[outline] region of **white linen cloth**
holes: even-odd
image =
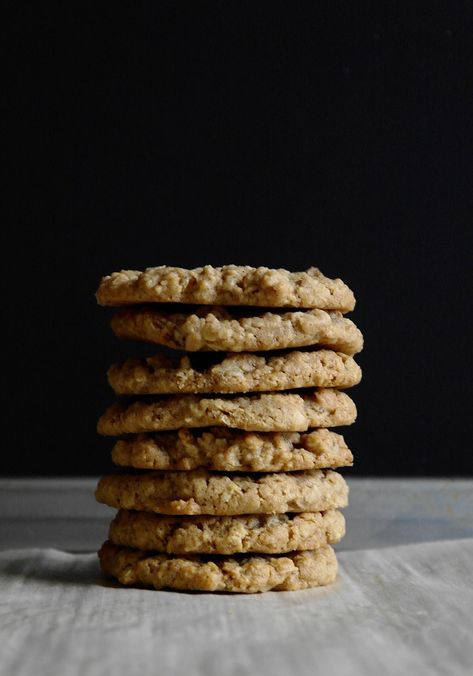
[[[278,676],[328,674],[334,676],[447,675],[473,674],[473,538],[393,547],[374,550],[339,552],[340,571],[337,582],[329,587],[296,592],[272,592],[254,595],[162,592],[119,587],[101,577],[96,554],[74,554],[42,549],[11,550],[0,553],[0,673],[4,676],[86,676],[181,675],[224,676],[250,674]]]

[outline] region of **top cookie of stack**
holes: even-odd
[[[290,272],[283,269],[255,268],[244,266],[227,265],[219,267],[206,266],[189,270],[175,267],[163,266],[148,268],[144,271],[124,270],[103,278],[96,295],[99,304],[113,306],[152,302],[237,305],[316,308],[346,312],[354,309],[355,301],[352,291],[339,279],[328,279],[318,269],[313,267],[304,272]]]

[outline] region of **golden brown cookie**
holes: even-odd
[[[175,554],[223,554],[228,555],[242,553],[280,553],[303,550],[312,550],[327,544],[338,543],[345,533],[345,521],[341,512],[334,510],[323,512],[292,514],[229,516],[163,516],[155,513],[120,510],[110,526],[109,539],[113,544],[162,553]]]
[[[346,388],[357,384],[361,379],[361,370],[353,358],[343,353],[322,349],[311,351],[294,351],[271,356],[263,356],[250,353],[232,353],[222,357],[216,354],[170,357],[162,353],[143,359],[129,359],[124,362],[112,365],[108,372],[108,381],[118,395],[201,393],[243,393],[263,391],[276,391],[312,387],[331,387]]]
[[[176,432],[172,431],[154,434],[144,434],[132,435],[117,441],[112,450],[112,460],[117,465],[150,470],[190,470],[202,467],[212,470],[222,471],[273,472],[331,468],[351,466],[353,462],[353,457],[342,436],[323,428],[304,434],[294,432],[256,433],[215,427],[202,431],[182,428]]]
[[[149,472],[137,474],[106,475],[100,479],[95,495],[97,500],[115,508],[154,512],[164,514],[189,515],[210,514],[221,516],[248,514],[272,514],[290,512],[322,511],[345,507],[348,502],[348,487],[342,476],[331,470],[318,470],[290,473],[274,473],[259,475],[227,475],[200,470],[183,472]]]
[[[232,557],[215,555],[211,557],[199,555],[192,555],[176,557],[163,554],[156,554],[119,546],[106,542],[99,551],[100,564],[104,574],[117,578],[120,584],[170,589],[251,593],[273,590],[286,591],[303,589],[328,584],[336,579],[337,563],[334,551],[330,546],[326,545],[315,550],[294,553],[277,556],[259,555]]]
[[[348,395],[335,389],[328,388],[314,391],[309,394],[258,394],[235,397],[201,397],[194,395],[176,395],[164,398],[138,401],[131,404],[116,403],[109,407],[99,420],[97,429],[100,434],[115,436],[133,433],[178,429],[182,427],[195,427],[223,426],[249,431],[305,431],[311,427],[329,427],[352,424],[356,418],[356,406]]]
[[[202,306],[186,312],[168,312],[148,306],[126,308],[113,316],[111,323],[112,329],[119,338],[142,341],[188,351],[217,351],[232,352],[261,351],[319,345],[351,355],[361,351],[364,337],[354,323],[336,311],[327,312],[319,309],[285,312],[274,311],[248,314],[247,309],[243,315],[241,308]]]
[[[328,279],[316,268],[311,268],[304,272],[290,272],[283,269],[229,265],[214,268],[209,265],[191,270],[166,266],[148,268],[144,271],[125,270],[114,273],[102,279],[96,295],[99,304],[112,306],[156,302],[181,303],[211,305],[244,305],[270,307],[317,308],[346,312],[354,309],[355,301],[352,291],[339,279]]]

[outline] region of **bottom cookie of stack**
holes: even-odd
[[[236,555],[232,556],[210,555],[188,555],[174,556],[118,546],[108,541],[102,545],[99,554],[101,568],[105,574],[116,578],[121,584],[182,590],[252,593],[268,591],[292,591],[329,584],[335,580],[337,572],[337,562],[334,551],[328,544],[314,550],[288,553],[277,555]]]

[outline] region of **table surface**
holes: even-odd
[[[97,674],[199,674],[224,676],[249,672],[268,675],[312,674],[321,669],[340,674],[471,674],[473,651],[473,480],[437,479],[354,479],[350,479],[350,507],[346,510],[347,536],[336,548],[341,566],[337,582],[326,588],[284,593],[272,592],[260,595],[200,594],[123,589],[102,579],[94,552],[106,536],[107,524],[115,511],[93,502],[94,479],[0,480],[0,643],[0,674],[4,675]]]

